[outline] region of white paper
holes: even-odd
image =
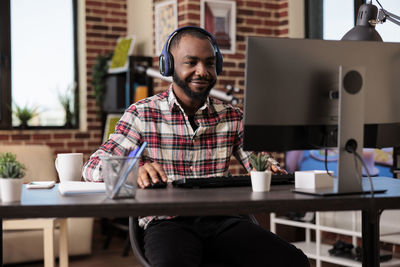
[[[60,193],[63,195],[78,194],[99,193],[105,193],[105,184],[103,183],[91,182],[69,181],[67,182],[60,183],[58,188]]]

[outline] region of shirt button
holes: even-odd
[[[190,166],[190,170],[193,170],[193,166]]]

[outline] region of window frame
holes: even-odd
[[[323,39],[323,1],[319,0],[305,0],[305,38],[310,39]],[[356,25],[357,15],[358,15],[358,11],[361,5],[366,3],[366,0],[353,0],[354,4],[354,25]]]
[[[12,60],[11,57],[11,9],[11,0],[1,0],[0,3],[0,76],[0,130],[7,130],[16,129],[19,127],[12,127],[12,113],[10,109],[12,101],[11,67]],[[75,123],[72,127],[58,126],[30,126],[26,129],[79,129],[79,83],[78,50],[78,4],[77,0],[72,0],[73,20],[73,36],[74,40],[73,44],[74,48],[74,80],[77,85],[74,98],[74,115]]]

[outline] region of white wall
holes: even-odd
[[[128,26],[127,31],[128,35],[136,35],[136,40],[134,50],[134,55],[147,56],[153,56],[153,23],[152,0],[128,0],[127,7],[127,17]]]
[[[305,34],[305,17],[304,0],[289,0],[288,2],[288,6],[289,12],[288,10],[289,20],[289,37],[292,38],[304,38]]]

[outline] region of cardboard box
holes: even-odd
[[[334,182],[333,173],[331,170],[330,173],[332,176],[328,175],[326,171],[315,170],[313,171],[296,171],[295,174],[295,188],[313,189],[316,188],[325,188],[334,187]]]

